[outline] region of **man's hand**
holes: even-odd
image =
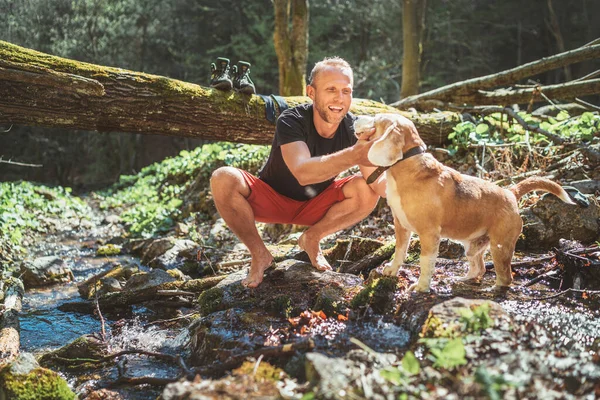
[[[362,132],[360,138],[357,142],[352,148],[354,154],[356,158],[356,164],[360,166],[365,166],[370,167],[374,165],[368,160],[368,153],[370,149],[374,142],[370,140],[372,136],[375,132],[375,127],[366,131]]]

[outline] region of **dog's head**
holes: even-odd
[[[354,123],[355,134],[359,141],[365,132],[375,128],[375,133],[368,139],[375,142],[369,151],[368,156],[369,161],[374,165],[379,166],[388,166],[392,165],[403,158],[403,150],[405,143],[405,132],[403,119],[412,124],[408,119],[396,114],[377,114],[374,116],[358,116]],[[397,127],[401,129],[394,129]]]

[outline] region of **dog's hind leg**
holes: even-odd
[[[513,280],[512,276],[511,263],[514,252],[517,236],[514,240],[505,238],[501,241],[496,241],[492,239],[490,245],[490,250],[492,255],[496,276],[496,286],[501,287],[510,286]]]
[[[484,254],[489,244],[489,237],[483,236],[466,243],[465,246],[466,254],[469,268],[467,274],[463,277],[459,279],[462,281],[466,281],[473,280],[479,282],[485,273]]]
[[[436,261],[439,250],[440,236],[438,235],[420,235],[421,244],[420,265],[420,275],[417,284],[412,285],[408,290],[414,290],[420,292],[429,292],[431,280],[435,270]]]
[[[409,244],[410,240],[411,232],[402,226],[396,217],[394,215],[395,239],[396,237],[395,251],[394,258],[391,263],[387,264],[384,269],[383,272],[384,275],[392,276],[396,276],[400,267],[403,263],[406,257]]]

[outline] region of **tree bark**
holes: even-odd
[[[104,132],[121,132],[165,135],[254,144],[271,144],[275,126],[265,118],[265,102],[261,97],[244,95],[231,91],[225,92],[164,77],[74,61],[49,55],[0,41],[0,58],[4,63],[2,68],[11,70],[8,74],[0,75],[0,124],[54,127]],[[437,145],[445,142],[447,135],[460,118],[456,113],[443,113],[428,115],[403,114],[414,121],[423,138],[428,144]],[[398,109],[376,102],[363,99],[354,99],[351,110],[354,114],[399,113]],[[293,96],[284,98],[290,107],[311,101],[307,97]],[[41,75],[37,77],[13,79],[14,75],[25,76],[24,72]],[[79,82],[85,82],[85,91],[77,90]]]
[[[420,72],[422,49],[422,35],[424,23],[424,16],[426,4],[426,0],[403,0],[402,26],[403,28],[403,50],[401,96],[403,98],[418,94],[420,81]]]
[[[278,60],[279,70],[279,90],[281,96],[306,95],[306,71],[308,51],[308,29],[309,9],[308,0],[273,0],[275,15],[274,44]]]
[[[512,85],[524,78],[571,64],[597,58],[600,58],[600,45],[593,44],[545,58],[511,69],[494,74],[481,77],[475,78],[445,86],[434,90],[404,99],[392,104],[392,106],[402,109],[418,106],[421,101],[428,100],[433,100],[451,103],[460,103],[464,98],[471,99],[477,104],[496,104],[485,100],[485,96],[477,97],[478,91],[492,88],[504,85]],[[479,103],[480,100],[485,102]]]

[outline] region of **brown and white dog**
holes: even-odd
[[[502,188],[490,182],[463,174],[438,162],[432,155],[424,152],[425,146],[414,125],[409,119],[397,114],[379,114],[373,116],[359,116],[355,122],[356,135],[359,139],[362,133],[375,127],[376,131],[369,140],[375,140],[368,154],[369,161],[374,165],[387,167],[387,200],[394,217],[396,248],[393,261],[384,268],[383,274],[395,276],[405,259],[412,231],[419,235],[421,247],[420,262],[420,275],[417,283],[408,289],[423,292],[429,291],[441,238],[449,238],[461,242],[465,248],[469,269],[463,280],[480,280],[485,273],[484,252],[490,248],[496,273],[496,286],[508,286],[512,283],[511,262],[517,240],[522,230],[522,221],[519,214],[517,201],[526,193],[535,190],[547,191],[557,196],[565,203],[575,204],[563,188],[550,180],[535,177],[527,179],[507,189]]]

